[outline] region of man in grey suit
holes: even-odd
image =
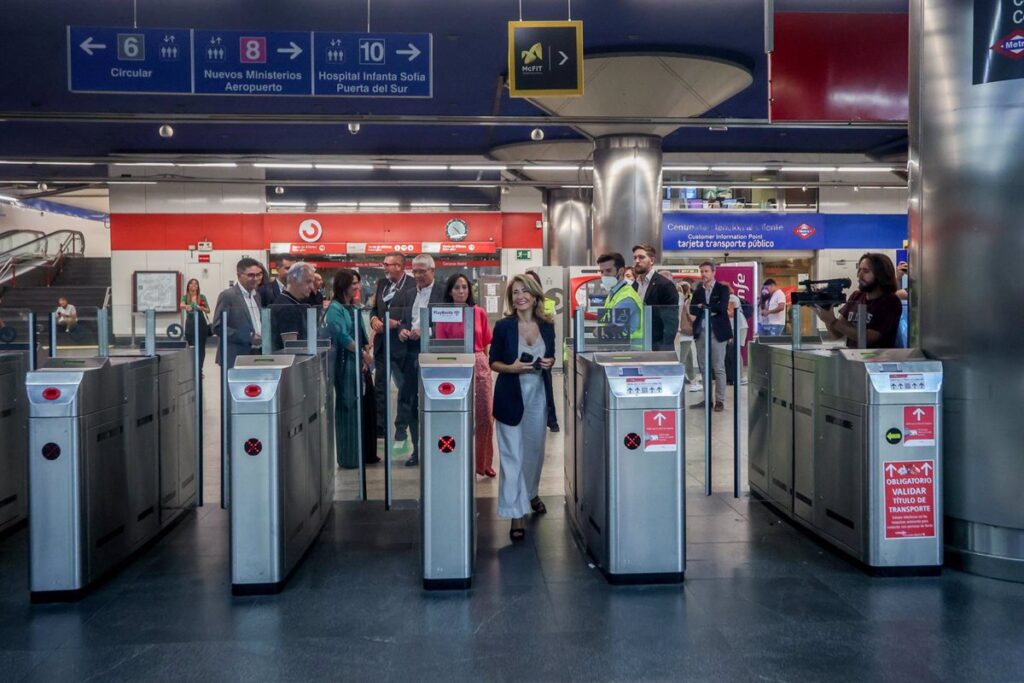
[[[222,337],[227,336],[227,359],[222,358],[222,345],[218,343],[216,362],[226,370],[234,366],[236,356],[257,353],[261,343],[260,297],[256,289],[256,283],[262,272],[261,264],[254,259],[246,257],[238,261],[236,268],[237,283],[220,293],[216,303],[212,328],[212,333]],[[227,312],[227,329],[221,329],[223,313]]]

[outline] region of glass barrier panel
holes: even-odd
[[[30,333],[29,309],[0,308],[0,350],[24,350],[28,348]],[[37,333],[43,328],[38,324],[42,321],[36,320],[36,327]],[[46,336],[37,336],[36,343],[40,343]]]
[[[486,325],[486,315],[481,308],[481,315],[477,315],[475,307],[471,308],[463,304],[430,304],[428,308],[423,309],[415,321],[420,323],[420,330],[413,329],[413,334],[419,334],[421,339],[426,335],[426,341],[422,345],[422,351],[433,352],[470,353],[474,350],[471,335],[479,340],[484,332],[474,329],[480,324]],[[422,325],[425,317],[428,324]]]
[[[56,324],[55,355],[79,357],[97,355],[99,344],[100,309],[94,307],[76,306],[69,301],[66,306],[59,306],[53,310]]]
[[[593,351],[641,351],[645,349],[644,336],[644,309],[631,300],[620,306],[606,307],[591,307],[585,310],[578,308],[573,335],[577,342],[577,349],[582,352]]]

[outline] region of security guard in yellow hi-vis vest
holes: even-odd
[[[629,338],[632,345],[641,346],[643,339],[643,303],[639,295],[624,278],[625,270],[625,259],[619,252],[600,255],[597,262],[603,285],[608,294],[605,304],[605,309],[615,309],[611,317],[603,327],[607,332],[617,327],[621,328],[621,338]],[[618,314],[620,310],[629,313]]]

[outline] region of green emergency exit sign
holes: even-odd
[[[516,252],[516,260],[531,260],[531,250],[527,249],[517,249]]]

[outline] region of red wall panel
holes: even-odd
[[[510,213],[478,212],[474,213],[302,214],[111,214],[111,250],[184,250],[200,241],[210,241],[217,250],[266,250],[271,242],[300,243],[299,226],[306,219],[316,219],[324,230],[320,242],[328,243],[351,242],[448,242],[444,227],[453,218],[461,218],[468,226],[467,242],[493,242],[499,249],[503,243],[518,247],[542,247],[542,231],[535,227],[542,216],[538,213]]]
[[[906,14],[776,13],[774,20],[775,35],[774,50],[770,57],[770,116],[773,120],[836,121],[905,121],[909,119],[908,66],[909,18]]]

